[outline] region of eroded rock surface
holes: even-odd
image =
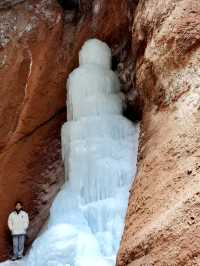
[[[0,119],[1,123],[0,132],[0,199],[1,203],[0,214],[0,251],[0,255],[1,259],[5,259],[8,254],[8,235],[6,229],[7,215],[12,209],[15,201],[20,199],[24,202],[25,208],[29,211],[31,219],[31,229],[29,232],[29,237],[30,243],[36,235],[48,216],[48,210],[52,200],[63,181],[64,176],[60,153],[60,128],[65,119],[65,110],[64,108],[65,96],[64,90],[65,86],[65,76],[67,71],[64,72],[63,65],[59,61],[63,33],[62,10],[56,2],[44,1],[26,1],[22,3],[14,5],[10,8],[0,10],[0,96],[1,100],[0,109]]]
[[[138,5],[133,25],[133,38],[132,42],[134,55],[136,59],[136,88],[144,105],[138,159],[138,172],[131,191],[123,238],[118,256],[117,265],[144,266],[156,265],[162,266],[166,265],[173,266],[189,266],[200,265],[200,241],[199,237],[200,231],[200,149],[200,37],[200,2],[196,0],[186,1],[188,0],[179,1],[169,0],[165,1],[149,0],[145,1],[141,0]]]

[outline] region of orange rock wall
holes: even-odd
[[[126,216],[125,227],[117,262],[118,266],[128,265],[133,266],[162,266],[166,265],[173,266],[189,266],[200,265],[200,215],[199,211],[200,203],[200,149],[200,64],[200,4],[199,0],[183,1],[168,0],[164,1],[150,0],[141,0],[138,5],[133,23],[132,44],[133,53],[136,59],[135,82],[137,90],[144,105],[142,118],[138,159],[138,171],[130,193],[128,211]]]

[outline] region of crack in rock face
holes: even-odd
[[[68,1],[64,0],[58,0],[59,4],[61,5],[64,10],[71,10],[76,9],[78,8],[80,4],[80,0],[66,0]]]
[[[9,8],[19,3],[21,3],[25,1],[26,0],[1,0],[0,3],[0,9]]]

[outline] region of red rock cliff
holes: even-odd
[[[138,5],[133,23],[132,48],[136,59],[135,82],[137,90],[144,104],[143,115],[141,125],[140,142],[138,160],[138,172],[131,191],[123,236],[117,262],[118,266],[128,265],[133,266],[162,266],[166,265],[173,266],[189,266],[200,265],[200,160],[200,137],[200,10],[200,2],[196,0],[185,0],[181,1],[171,0],[162,1],[156,0],[141,0]]]
[[[5,259],[8,254],[8,233],[6,229],[7,214],[12,210],[15,201],[20,199],[24,202],[25,208],[29,211],[32,225],[29,234],[31,240],[36,235],[46,219],[48,215],[48,210],[52,199],[63,180],[63,168],[60,157],[60,134],[59,129],[65,119],[65,112],[64,108],[65,96],[64,90],[65,84],[65,76],[62,63],[60,59],[60,47],[62,44],[63,26],[61,9],[56,3],[49,5],[44,1],[27,1],[17,5],[13,2],[11,7],[9,1],[5,1],[4,5],[0,11],[0,117],[1,124],[0,131],[0,200],[1,204],[0,213],[0,251],[0,255],[1,259]]]

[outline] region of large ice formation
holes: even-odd
[[[62,127],[62,154],[65,165],[66,181],[63,187],[57,196],[51,208],[49,221],[45,229],[34,243],[26,262],[26,266],[115,266],[115,261],[122,233],[127,205],[130,185],[135,173],[136,165],[138,130],[136,126],[122,115],[122,99],[120,93],[120,85],[117,76],[111,69],[111,50],[106,44],[96,39],[91,39],[84,44],[79,55],[80,66],[70,74],[67,85],[67,106],[68,120]]]

